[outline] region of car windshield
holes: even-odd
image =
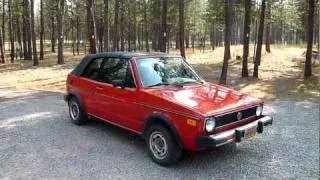
[[[174,58],[170,57],[163,57],[161,58],[143,58],[137,60],[137,65],[140,76],[144,87],[153,87],[166,85],[181,86],[188,83],[202,83],[202,81],[198,75],[194,71],[184,60],[183,58],[175,57]]]

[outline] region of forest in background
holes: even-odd
[[[57,53],[57,64],[64,64],[64,52],[68,49],[75,55],[79,55],[82,50],[85,54],[112,51],[155,51],[168,52],[172,49],[178,49],[181,55],[185,57],[185,49],[202,49],[203,51],[209,47],[213,50],[219,47],[224,47],[224,53],[222,69],[219,82],[225,84],[227,79],[228,63],[231,57],[230,45],[243,45],[242,55],[236,58],[242,59],[242,66],[241,77],[251,76],[248,70],[248,56],[253,53],[254,67],[253,77],[258,77],[262,48],[265,48],[266,52],[271,52],[270,44],[297,45],[306,45],[304,74],[306,78],[312,76],[312,57],[319,57],[319,16],[319,0],[36,0],[1,0],[1,8],[0,59],[1,63],[14,63],[21,60],[32,61],[34,66],[38,66],[40,61],[45,59],[45,53]],[[253,43],[253,51],[248,50]]]

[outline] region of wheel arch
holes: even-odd
[[[163,126],[167,128],[172,135],[175,141],[176,141],[180,148],[184,148],[184,147],[181,140],[177,130],[173,124],[170,120],[169,118],[164,115],[160,113],[153,113],[153,114],[147,117],[144,123],[144,128],[142,134],[142,138],[145,139],[147,135],[148,129],[153,125],[158,124]]]
[[[78,93],[71,93],[73,92],[67,94],[67,96],[66,94],[64,98],[67,103],[69,102],[72,97],[74,97],[78,100],[80,104],[80,108],[85,111],[85,109],[82,98],[81,97]]]

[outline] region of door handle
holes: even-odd
[[[97,88],[96,86],[96,90],[100,90],[99,91],[103,90],[103,88],[98,86]]]

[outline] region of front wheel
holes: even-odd
[[[166,166],[171,165],[176,163],[181,159],[182,155],[182,150],[174,139],[172,135],[168,130],[168,129],[164,127],[159,125],[156,125],[151,127],[148,131],[146,140],[147,142],[147,147],[150,155],[153,160],[157,163],[163,166]]]

